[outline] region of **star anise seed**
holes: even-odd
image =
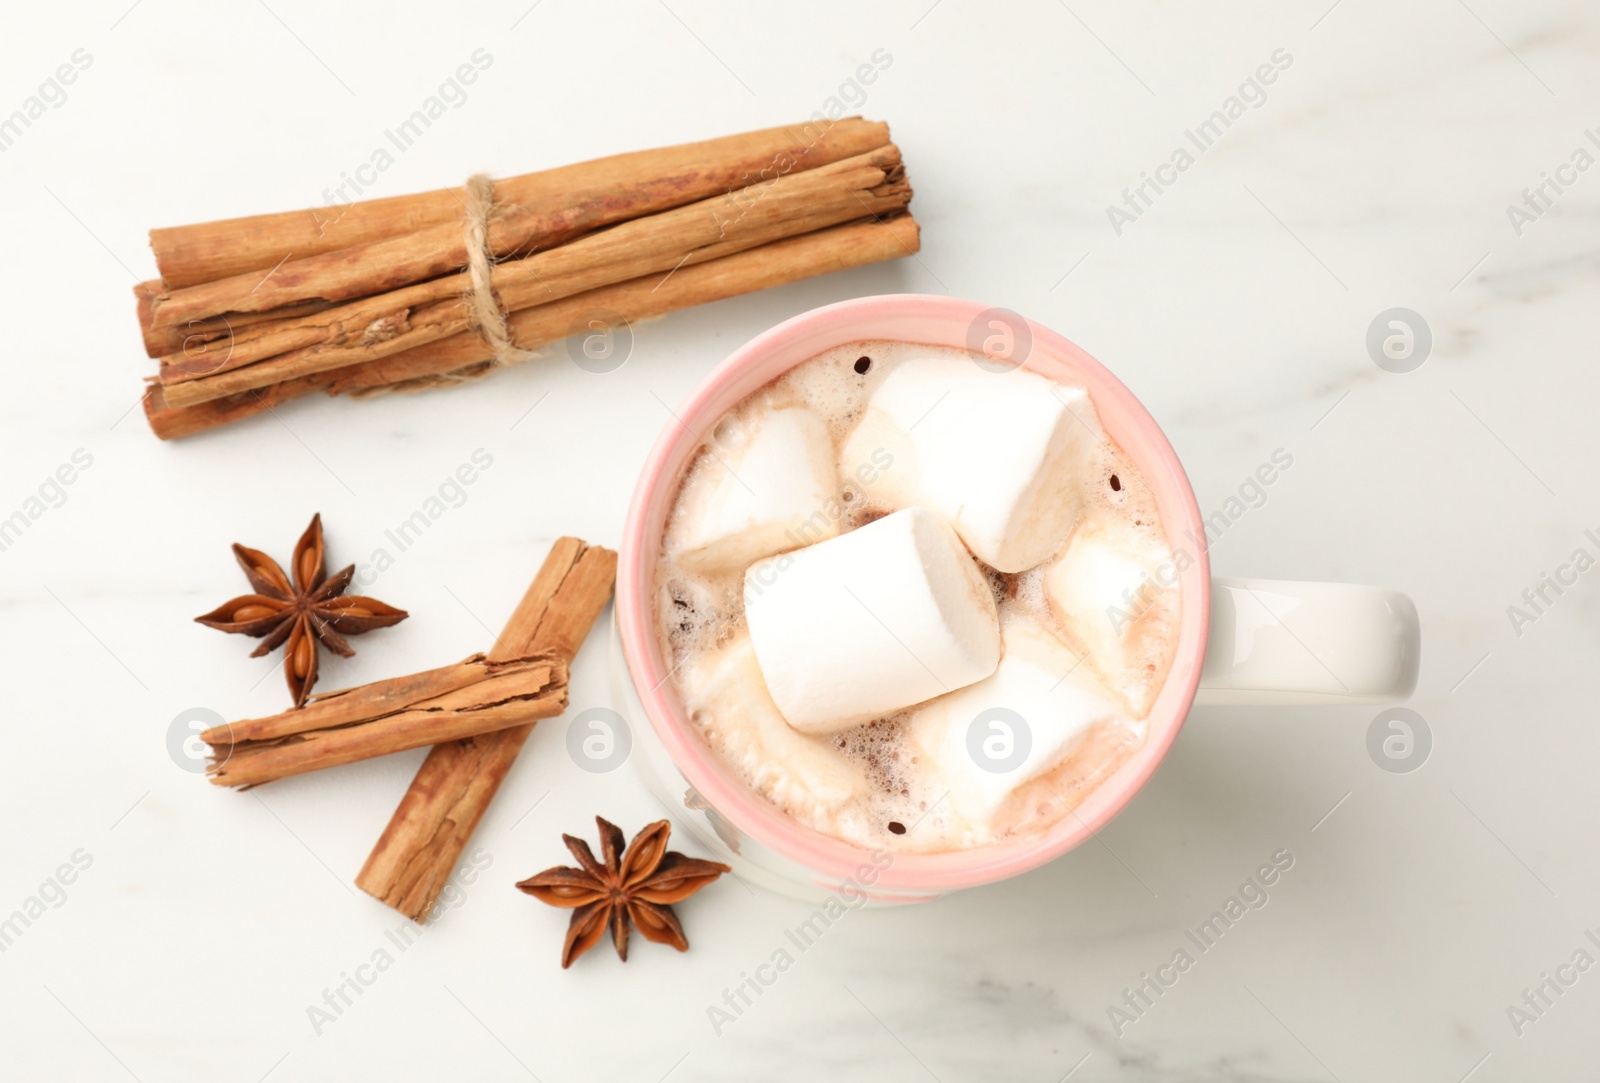
[[[666,820],[654,822],[639,832],[624,851],[624,836],[619,828],[597,815],[603,859],[597,860],[586,841],[564,834],[563,841],[582,867],[557,866],[516,884],[519,889],[552,906],[574,910],[563,945],[562,968],[568,968],[576,958],[596,945],[609,928],[618,955],[626,962],[630,923],[647,939],[686,951],[689,944],[671,905],[688,897],[732,869],[721,863],[693,858],[666,849],[672,825]]]
[[[234,598],[195,621],[226,632],[244,634],[264,639],[250,657],[260,657],[285,644],[284,668],[286,679],[296,707],[304,705],[318,676],[318,643],[347,658],[356,653],[343,637],[397,624],[409,614],[370,597],[344,595],[355,575],[354,564],[329,577],[325,573],[322,525],[317,513],[297,543],[291,563],[292,577],[265,553],[234,543],[233,551],[255,593]]]

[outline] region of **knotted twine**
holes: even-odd
[[[536,357],[538,351],[521,349],[512,340],[503,311],[493,289],[492,278],[493,261],[488,238],[489,225],[494,210],[493,183],[487,174],[480,173],[469,177],[466,186],[466,223],[465,244],[471,288],[467,295],[474,327],[493,352],[495,367],[501,367],[521,363]]]
[[[520,348],[512,339],[505,314],[493,289],[492,272],[494,261],[488,235],[494,211],[493,182],[487,174],[479,173],[470,177],[466,183],[464,248],[466,253],[469,284],[463,298],[469,310],[469,323],[492,351],[492,359],[467,365],[452,371],[424,376],[355,392],[358,397],[395,391],[412,391],[452,384],[479,378],[496,369],[525,362],[538,356],[539,351]]]

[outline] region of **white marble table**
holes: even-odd
[[[99,1],[10,11],[0,45],[0,115],[18,106],[82,48],[74,81],[0,152],[8,369],[0,518],[23,509],[63,464],[79,463],[0,558],[7,736],[0,776],[0,918],[39,900],[0,954],[0,1077],[19,1080],[710,1079],[1489,1081],[1593,1078],[1600,973],[1559,970],[1580,951],[1600,960],[1596,828],[1597,572],[1575,570],[1529,623],[1507,613],[1579,549],[1600,556],[1595,316],[1600,296],[1600,170],[1556,172],[1600,136],[1600,26],[1590,5],[1501,1],[1234,5],[906,2],[809,4],[760,14],[713,3],[390,5],[362,16],[334,4]],[[482,647],[557,534],[615,543],[636,470],[673,404],[728,350],[781,318],[834,299],[887,291],[952,292],[1020,310],[1076,339],[1142,395],[1186,460],[1203,508],[1214,511],[1279,447],[1294,464],[1213,548],[1217,573],[1368,581],[1409,591],[1423,615],[1426,657],[1415,702],[1433,737],[1420,770],[1384,771],[1366,750],[1373,708],[1198,709],[1148,789],[1093,843],[1033,875],[919,908],[852,914],[719,1035],[706,1010],[776,949],[808,908],[725,881],[683,907],[692,953],[643,944],[624,966],[604,946],[566,973],[555,965],[564,918],[509,887],[562,857],[557,836],[601,810],[632,829],[659,813],[629,770],[590,775],[567,757],[561,722],[541,726],[475,840],[483,871],[446,916],[400,950],[389,935],[405,924],[350,882],[420,760],[418,752],[241,794],[215,791],[168,755],[170,723],[190,707],[249,717],[281,708],[279,665],[190,620],[243,588],[226,546],[236,539],[281,555],[320,509],[334,561],[363,561],[478,448],[493,465],[370,589],[414,616],[325,668],[325,689],[435,664]],[[789,121],[821,109],[878,49],[891,61],[851,108],[890,121],[909,163],[925,242],[921,256],[737,299],[640,327],[627,365],[600,376],[556,356],[459,391],[358,403],[316,400],[208,437],[162,445],[133,408],[144,372],[128,287],[153,272],[145,228],[320,202],[477,48],[493,61],[468,93],[367,186],[378,196]],[[1432,354],[1405,375],[1375,365],[1363,341],[1375,315],[1398,306],[1423,315]],[[1294,856],[1269,898],[1202,953],[1186,937],[1277,850]],[[1186,138],[1276,52],[1275,83],[1202,151]],[[1108,1009],[1186,946],[1196,963],[1137,1019],[1115,1027]],[[573,711],[609,703],[604,654],[589,650],[575,667]],[[333,1021],[314,1026],[308,1010],[353,973],[376,977]],[[1145,173],[1169,179],[1118,232],[1107,213]],[[1526,991],[1561,973],[1573,979],[1538,1017],[1512,1018]],[[1545,176],[1569,179],[1534,219],[1507,216]],[[1154,173],[1189,145],[1189,169]]]

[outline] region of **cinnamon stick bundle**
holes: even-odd
[[[147,418],[162,439],[186,435],[257,413],[318,389],[330,394],[435,386],[481,375],[566,335],[576,317],[604,306],[633,320],[830,270],[910,254],[919,246],[902,159],[884,124],[850,118],[623,155],[496,182],[494,207],[481,234],[469,234],[463,192],[444,190],[326,209],[151,231],[162,279],[135,287],[144,348],[160,365],[145,398]],[[480,332],[483,282],[464,271],[475,235],[493,264],[486,285],[518,348],[498,356]],[[854,226],[879,227],[870,238]]]
[[[879,218],[904,208],[911,195],[901,176],[898,148],[889,148],[806,173],[790,175],[763,186],[749,210],[732,217],[723,199],[715,198],[622,224],[555,248],[496,266],[490,281],[504,309],[518,311],[591,289],[709,259],[861,217],[864,212]],[[471,310],[459,300],[471,288],[463,272],[298,317],[265,322],[220,339],[161,358],[160,376],[169,405],[183,407],[309,374],[387,356],[471,329]]]
[[[835,271],[910,255],[919,250],[919,226],[909,214],[887,220],[855,222],[823,229],[681,269],[665,278],[652,274],[513,313],[506,320],[519,345],[532,349],[566,338],[576,318],[603,309],[614,311],[632,324],[677,310]],[[189,436],[261,413],[318,391],[331,395],[371,393],[447,383],[481,374],[493,366],[493,352],[479,335],[466,332],[372,361],[285,380],[279,383],[187,407],[171,406],[160,383],[148,386],[143,403],[149,425],[162,440]]]
[[[453,739],[524,724],[560,714],[567,704],[567,664],[550,653],[534,653],[505,661],[492,661],[480,654],[450,666],[315,696],[307,706],[269,717],[224,724],[201,734],[213,753],[206,773],[215,785],[250,787],[290,776]]]
[[[358,887],[419,923],[426,921],[469,840],[533,728],[531,723],[434,746],[356,879]],[[570,662],[610,597],[616,572],[617,553],[568,536],[558,540],[487,660],[545,654]]]

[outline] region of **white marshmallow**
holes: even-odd
[[[954,355],[911,356],[892,369],[871,396],[867,411],[842,448],[839,474],[849,477],[878,450],[894,458],[877,483],[862,486],[873,500],[895,508],[921,503],[940,511],[978,557],[1002,572],[1019,572],[1040,564],[1058,550],[1076,523],[1081,505],[1080,486],[1104,436],[1093,405],[1085,389],[1059,385],[1025,369],[996,373]]]
[[[986,580],[951,528],[930,510],[912,507],[835,538],[759,562],[746,571],[744,598],[749,633],[769,692],[789,725],[808,733],[833,732],[880,717],[978,681],[993,671],[1000,657],[996,603]]]
[[[942,798],[948,809],[942,817],[950,842],[960,844],[993,837],[997,816],[1015,789],[1064,763],[1080,746],[1096,725],[1120,720],[1122,712],[1060,640],[1027,617],[1012,616],[1002,626],[1004,655],[993,676],[918,708],[907,731],[930,799]]]
[[[816,414],[802,407],[772,410],[741,447],[718,452],[692,484],[706,488],[684,493],[680,513],[685,524],[675,558],[690,570],[703,574],[741,570],[762,557],[822,540],[838,533],[837,497],[833,445],[827,426]]]
[[[868,797],[869,784],[861,768],[842,755],[826,738],[799,733],[788,725],[769,696],[749,638],[742,635],[712,657],[698,656],[687,666],[679,680],[691,718],[728,765],[779,808],[810,823],[835,821],[841,814],[859,810]]]
[[[1075,534],[1065,551],[1044,570],[1043,585],[1048,605],[1071,641],[1088,653],[1089,661],[1109,687],[1121,696],[1135,717],[1144,718],[1161,684],[1174,646],[1178,600],[1174,565],[1166,551],[1107,529],[1102,524],[1090,524]]]

